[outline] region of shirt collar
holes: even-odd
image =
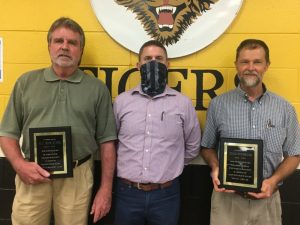
[[[264,97],[264,96],[268,96],[269,95],[269,91],[267,89],[265,84],[264,83],[262,84],[263,90],[263,94],[259,97],[257,101],[261,104]],[[236,89],[238,93],[244,100],[248,101],[247,93],[243,90],[241,88],[239,84],[238,87]]]
[[[162,97],[168,95],[177,95],[177,91],[176,91],[171,88],[167,86],[166,87],[163,93],[160,94],[153,97],[153,98],[157,98]],[[141,85],[140,84],[131,90],[130,91],[132,95],[137,94],[137,93],[141,95],[147,96],[148,98],[148,95],[143,92],[141,88]]]
[[[52,67],[48,67],[50,68],[45,69],[44,75],[45,81],[50,82],[61,80],[60,79],[55,73]],[[78,69],[73,73],[73,74],[66,79],[65,80],[72,83],[80,83],[84,75],[82,71]]]

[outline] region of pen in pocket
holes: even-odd
[[[164,110],[161,114],[161,121],[163,121],[164,117],[164,112],[165,114]]]
[[[276,126],[272,124],[271,119],[268,119],[267,124],[267,128],[274,128]]]

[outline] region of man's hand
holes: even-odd
[[[36,163],[27,161],[22,159],[23,160],[18,160],[18,163],[15,163],[14,167],[16,172],[19,176],[22,181],[26,184],[36,184],[50,182],[51,180],[49,179],[50,175],[51,174],[42,168]]]
[[[0,137],[0,142],[2,150],[6,157],[9,161],[16,172],[19,176],[22,181],[26,184],[37,184],[41,183],[50,182],[51,180],[49,179],[50,173],[45,170],[42,168],[37,164],[33,162],[29,162],[24,159],[20,149],[19,140],[14,139],[9,137],[2,137],[4,136]]]
[[[100,188],[97,193],[94,199],[90,214],[94,214],[94,217],[93,222],[95,223],[108,214],[109,211],[111,207],[111,203],[112,195],[111,191],[106,191],[102,188]]]
[[[271,197],[274,192],[277,191],[278,187],[276,183],[272,182],[271,179],[265,179],[262,184],[261,192],[259,193],[250,192],[248,193],[249,195],[258,199],[268,198]]]
[[[274,192],[278,189],[278,183],[279,183],[289,176],[289,175],[293,173],[299,164],[300,160],[300,156],[298,155],[294,155],[296,156],[285,156],[284,159],[276,170],[270,178],[264,180],[262,184],[261,192],[259,193],[250,193],[248,194],[252,196],[259,199],[271,197]]]
[[[102,164],[101,177],[101,185],[94,199],[94,200],[90,214],[94,214],[94,217],[93,222],[95,223],[106,215],[109,211],[111,207],[113,179],[116,160],[116,154],[115,145],[114,141],[109,141],[100,144],[101,166]]]
[[[219,171],[219,167],[215,167],[212,171],[211,173],[212,181],[214,186],[214,190],[217,192],[224,192],[229,193],[233,193],[236,192],[232,190],[228,190],[224,188],[219,188],[220,182],[219,177],[218,179]]]

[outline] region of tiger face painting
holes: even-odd
[[[136,18],[140,21],[144,29],[150,37],[159,41],[166,46],[174,44],[180,40],[180,38],[184,32],[199,16],[203,15],[206,11],[211,9],[210,6],[219,0],[115,0],[116,3],[125,7],[129,10],[136,14]]]

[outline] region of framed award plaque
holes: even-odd
[[[263,140],[251,139],[225,138],[220,138],[219,161],[219,177],[221,182],[220,186],[230,190],[235,190],[241,192],[260,192],[261,187],[262,183],[263,172],[262,168],[263,164]]]
[[[50,178],[69,177],[73,177],[73,170],[72,161],[73,163],[72,154],[72,144],[71,127],[67,126],[65,127],[49,127],[33,128],[29,128],[30,150],[30,160],[37,163],[51,174]]]

